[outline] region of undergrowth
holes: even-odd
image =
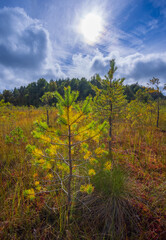
[[[26,145],[29,143],[33,145],[35,141],[31,133],[33,130],[33,122],[42,119],[46,121],[45,109],[13,108],[6,108],[1,109],[0,122],[0,221],[0,239],[109,239],[118,240],[122,239],[155,240],[164,240],[166,236],[165,202],[166,194],[165,184],[166,162],[166,137],[165,126],[166,112],[163,106],[161,110],[160,121],[161,128],[158,129],[152,126],[132,126],[127,121],[114,124],[113,128],[114,136],[112,140],[112,147],[115,166],[109,171],[102,170],[107,159],[105,158],[97,159],[101,163],[95,170],[97,174],[91,177],[94,188],[93,194],[78,193],[76,201],[73,203],[72,220],[68,226],[67,221],[67,212],[65,206],[63,192],[53,193],[44,192],[36,195],[34,200],[27,199],[23,194],[25,190],[34,186],[35,177],[42,181],[42,175],[36,173],[35,169],[31,163],[31,157],[26,151]],[[56,128],[56,110],[52,109],[50,113],[50,125]],[[107,147],[107,137],[104,143]]]

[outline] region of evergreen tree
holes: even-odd
[[[149,86],[153,86],[157,89],[151,88],[150,91],[152,93],[156,93],[157,95],[157,112],[156,125],[157,129],[159,127],[159,123],[160,109],[160,96],[162,96],[161,92],[159,88],[160,82],[158,78],[153,77],[148,84]],[[164,85],[163,90],[164,90],[166,89],[166,85]]]
[[[46,92],[40,99],[44,104],[46,108],[47,123],[48,127],[49,125],[49,107],[50,99],[51,101],[54,97],[55,93],[53,92]]]
[[[124,78],[118,79],[113,79],[114,75],[115,71],[116,73],[117,68],[115,65],[115,61],[114,59],[110,61],[110,69],[108,73],[103,80],[102,80],[98,74],[98,80],[100,83],[102,88],[100,90],[99,88],[92,85],[92,87],[96,93],[96,97],[94,99],[94,104],[95,110],[101,117],[103,116],[105,120],[109,123],[109,152],[112,158],[112,127],[112,126],[116,116],[121,114],[124,107],[126,103],[123,84]]]
[[[55,95],[58,101],[57,105],[58,111],[58,129],[48,128],[47,123],[36,123],[36,128],[33,133],[34,137],[38,138],[44,148],[40,148],[35,146],[28,145],[27,149],[32,152],[34,158],[33,163],[37,166],[41,166],[46,175],[45,178],[51,180],[53,188],[49,186],[46,187],[50,191],[63,191],[67,197],[68,218],[70,215],[73,201],[77,196],[77,191],[85,191],[90,194],[93,190],[93,186],[90,183],[90,176],[94,175],[95,171],[93,167],[97,162],[96,158],[102,155],[105,151],[102,147],[95,145],[99,143],[100,132],[105,128],[105,122],[101,125],[97,126],[97,122],[91,121],[91,107],[90,109],[91,98],[87,98],[83,103],[81,108],[76,103],[79,93],[74,91],[72,93],[70,87],[64,89],[64,99],[57,91]],[[26,193],[32,195],[34,194],[34,190],[27,190]],[[41,191],[41,187],[38,183],[39,190]],[[78,177],[79,181],[75,181]]]

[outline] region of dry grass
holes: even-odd
[[[166,224],[165,219],[165,200],[166,194],[165,183],[166,161],[166,136],[165,127],[166,111],[162,106],[160,122],[161,129],[156,129],[153,127],[136,126],[132,127],[127,123],[121,123],[114,125],[113,155],[117,163],[125,173],[116,172],[116,174],[108,176],[107,184],[103,181],[101,185],[97,183],[97,179],[94,179],[95,191],[92,195],[80,196],[80,200],[83,204],[77,205],[73,214],[73,221],[66,231],[65,227],[66,217],[66,213],[64,208],[59,208],[55,213],[48,209],[45,204],[48,199],[53,206],[60,207],[63,200],[63,195],[53,195],[50,200],[48,194],[39,194],[34,201],[27,200],[23,194],[24,190],[34,185],[34,176],[35,170],[30,163],[30,157],[26,152],[25,148],[27,143],[33,144],[35,140],[32,138],[33,122],[37,119],[46,119],[45,113],[45,109],[11,108],[2,108],[0,118],[0,213],[0,239],[106,239],[113,239],[164,240]],[[17,143],[16,141],[9,143],[5,142],[6,135],[9,135],[16,127],[20,127],[23,131],[26,141],[21,140]],[[51,126],[56,126],[56,111],[50,110],[50,122]],[[106,188],[106,192],[101,190]]]

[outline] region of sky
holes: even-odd
[[[109,63],[111,59],[115,59],[118,69],[115,76],[117,78],[125,77],[125,84],[138,83],[145,86],[149,80],[155,77],[160,79],[160,89],[166,82],[166,0],[70,0],[0,0],[0,91],[7,89],[11,90],[17,87],[24,86],[43,77],[48,81],[52,79],[55,80],[61,78],[80,78],[84,77],[89,80],[93,75],[97,73],[104,77],[107,73],[109,69]]]

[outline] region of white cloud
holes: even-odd
[[[135,53],[137,54],[130,55],[124,58],[121,58],[117,59],[117,63],[119,67],[119,74],[124,75],[122,76],[126,77],[126,82],[128,81],[133,82],[137,81],[141,84],[146,85],[146,84],[151,78],[156,77],[160,79],[161,85],[163,85],[166,81],[166,53],[158,53],[143,55],[145,54]]]
[[[23,85],[36,80],[41,77],[48,77],[50,78],[63,77],[65,76],[62,72],[59,65],[53,62],[52,53],[52,48],[50,40],[48,31],[44,28],[38,20],[30,18],[23,9],[19,8],[4,8],[0,10],[0,68],[1,72],[0,77],[1,89],[8,88],[6,89],[11,89],[22,84]]]
[[[93,75],[97,73],[103,76],[108,73],[109,67],[109,61],[113,58],[117,58],[115,57],[120,55],[119,54],[118,52],[114,52],[109,55],[105,57],[103,55],[97,48],[93,53],[93,55],[89,55],[77,54],[73,55],[72,62],[72,64],[67,72],[67,74],[70,78],[75,77],[81,78],[84,77],[88,79],[90,79]]]
[[[90,63],[91,65],[92,57],[89,55],[84,56],[80,53],[81,54],[74,54],[72,58],[72,65],[68,68],[67,75],[71,78],[76,77],[80,78],[85,77],[88,79],[90,78],[91,74],[91,70],[89,66]]]
[[[139,53],[131,54],[125,57],[121,57],[118,51],[112,53],[105,57],[97,49],[96,55],[92,57],[89,55],[83,56],[82,54],[78,54],[73,56],[73,65],[68,72],[68,75],[71,77],[85,77],[89,79],[94,74],[98,73],[102,76],[108,73],[109,67],[109,61],[114,58],[118,67],[118,69],[115,75],[116,78],[120,78],[124,77],[126,78],[125,83],[131,84],[138,81],[139,84],[146,85],[148,81],[154,77],[159,78],[161,83],[161,88],[166,82],[166,53],[147,54],[143,54]],[[78,75],[79,72],[79,76]]]

